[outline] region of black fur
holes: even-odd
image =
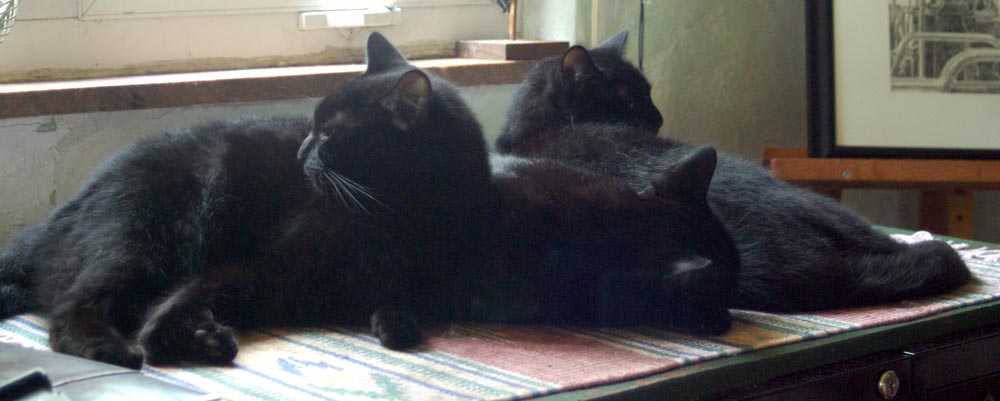
[[[775,179],[768,171],[759,166],[729,155],[720,154],[718,167],[708,192],[708,202],[732,235],[740,252],[741,266],[737,294],[732,306],[772,311],[801,311],[875,304],[947,292],[969,281],[970,273],[956,252],[943,242],[930,242],[910,246],[897,243],[874,228],[862,217],[831,200]],[[564,103],[588,101],[575,99],[581,91],[565,90],[560,80],[561,66],[587,60],[569,50],[565,55],[540,62],[528,76],[512,101],[505,130],[497,141],[497,150],[522,156],[554,158],[593,171],[626,179],[636,190],[647,187],[652,177],[676,164],[695,149],[690,145],[656,137],[646,113],[633,114],[631,122],[591,119],[567,110]],[[604,58],[603,63],[619,64],[619,69],[628,70],[632,67],[617,53],[604,51],[616,57]],[[614,69],[604,66],[593,57],[597,70]],[[607,95],[594,97],[605,102],[615,97]],[[618,110],[623,106],[606,104],[607,109]]]
[[[450,313],[447,302],[455,269],[465,267],[486,236],[481,222],[489,216],[492,190],[486,147],[478,123],[449,84],[414,68],[377,32],[368,41],[368,71],[338,88],[318,105],[313,119],[259,120],[215,124],[155,136],[138,142],[108,159],[69,201],[56,209],[48,220],[21,233],[0,257],[0,289],[3,317],[30,310],[46,312],[50,319],[50,341],[54,350],[129,367],[186,360],[223,364],[233,360],[238,349],[231,326],[332,323],[368,324],[386,347],[407,348],[420,342],[416,316]]]
[[[562,57],[550,57],[539,62],[529,72],[515,93],[509,106],[508,115],[496,144],[498,152],[508,152],[513,150],[523,133],[531,133],[557,127],[591,123],[619,124],[640,128],[655,133],[664,122],[650,95],[650,86],[638,69],[621,59],[627,32],[622,31],[590,51],[576,45],[567,50]]]
[[[597,326],[652,325],[698,334],[722,334],[732,323],[727,307],[734,289],[739,263],[736,248],[708,207],[705,196],[716,162],[715,151],[706,147],[651,181],[653,189],[640,195],[624,182],[552,161],[499,156],[491,158],[502,211],[495,222],[493,263],[471,283],[470,318],[504,323],[519,322]]]

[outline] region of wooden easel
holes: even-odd
[[[973,192],[977,190],[1000,190],[1000,161],[984,160],[869,159],[809,158],[805,149],[791,148],[769,148],[764,150],[763,160],[777,178],[812,189],[839,200],[842,189],[912,189],[920,191],[920,228],[934,233],[969,239],[975,239]]]

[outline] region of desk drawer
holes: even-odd
[[[1000,373],[982,377],[928,392],[926,401],[987,401],[1000,400]]]
[[[1000,398],[1000,393],[996,392],[997,382],[1000,375],[1000,331],[993,327],[931,341],[906,352],[911,358],[913,373],[913,384],[919,401],[926,395],[926,400],[967,400],[983,401],[987,395],[984,389],[981,397],[973,397],[976,389],[992,388],[994,398]],[[967,394],[964,399],[957,394]]]
[[[741,389],[742,395],[731,393],[721,399],[748,401],[785,401],[790,400],[831,401],[851,400],[866,401],[884,401],[888,399],[895,401],[906,401],[911,399],[910,372],[909,360],[898,354],[888,356],[875,356],[821,367],[779,378],[757,386]],[[883,393],[893,396],[889,398],[882,397]],[[880,382],[883,387],[880,394]]]

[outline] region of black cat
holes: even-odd
[[[937,241],[906,245],[895,242],[857,214],[831,200],[777,180],[763,167],[722,153],[708,193],[708,202],[728,229],[740,251],[741,269],[733,307],[775,311],[802,311],[876,304],[948,292],[970,281],[970,273],[956,252],[948,244]],[[579,46],[568,49],[564,55],[538,62],[512,100],[507,123],[496,144],[498,151],[525,156],[553,158],[600,173],[626,179],[635,189],[645,188],[658,173],[678,163],[695,148],[690,145],[656,137],[659,118],[651,119],[652,112],[616,113],[634,103],[641,111],[650,106],[647,81],[622,56],[623,32],[589,52]],[[601,105],[612,112],[593,112],[579,104],[591,104],[593,99],[601,99]],[[646,91],[637,94],[630,87]]]
[[[501,134],[495,143],[499,152],[509,152],[534,139],[534,133],[541,132],[560,127],[572,127],[588,123],[611,124],[640,128],[639,132],[651,132],[653,136],[663,123],[663,118],[650,97],[651,87],[640,71],[621,58],[628,32],[623,30],[590,51],[580,46],[573,46],[560,57],[552,57],[539,61],[527,74],[513,96]]]
[[[215,124],[155,136],[140,141],[107,159],[71,200],[57,208],[48,220],[19,234],[0,257],[0,318],[33,309],[49,314],[50,344],[57,351],[130,367],[186,360],[223,364],[233,360],[238,348],[230,326],[333,323],[370,324],[375,335],[389,349],[415,346],[421,339],[415,316],[447,314],[455,269],[466,267],[486,236],[484,224],[494,202],[486,145],[477,122],[451,85],[410,65],[380,34],[372,33],[367,44],[368,71],[337,88],[318,105],[313,120],[254,120]]]
[[[586,326],[656,325],[695,334],[721,334],[730,327],[731,317],[727,308],[734,290],[739,263],[737,250],[722,226],[709,209],[705,197],[716,163],[716,152],[708,147],[695,152],[651,181],[651,189],[641,194],[629,188],[626,182],[551,161],[502,156],[491,157],[500,203],[491,243],[495,245],[490,264],[469,282],[469,319],[505,323],[537,323]]]

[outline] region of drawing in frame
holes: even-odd
[[[1000,4],[1000,0],[806,0],[809,149],[810,157],[1000,159]]]

